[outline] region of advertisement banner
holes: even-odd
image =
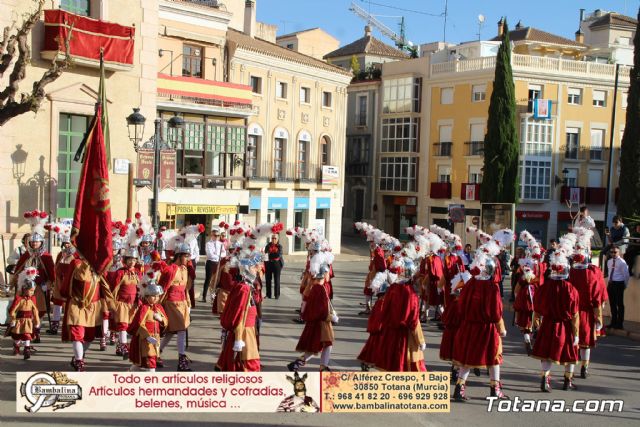
[[[176,189],[176,171],[177,159],[175,150],[162,150],[160,154],[160,190],[167,188]]]
[[[175,214],[182,215],[198,215],[202,214],[209,215],[223,215],[238,214],[238,205],[175,205]]]
[[[326,166],[322,166],[322,185],[337,185],[340,183],[339,176],[339,171],[337,167],[333,166],[328,166],[324,165]]]
[[[49,413],[56,411],[83,413],[184,412],[232,412],[239,413],[314,412],[449,412],[449,372],[443,372],[306,372],[301,375],[296,372],[241,372],[235,373],[205,372],[16,372],[16,411],[23,413]]]
[[[139,149],[137,155],[137,179],[148,180],[151,182],[151,186],[153,185],[154,175],[154,149]]]

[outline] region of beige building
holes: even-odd
[[[296,51],[320,60],[322,60],[327,53],[337,50],[341,42],[320,28],[313,28],[305,30],[299,31],[276,37],[276,42],[279,46]]]
[[[23,233],[30,230],[22,217],[23,211],[36,209],[49,211],[56,219],[68,219],[73,217],[76,190],[81,164],[72,160],[94,111],[99,85],[99,45],[95,50],[76,55],[73,46],[74,65],[58,79],[46,87],[46,98],[37,114],[27,113],[15,118],[0,128],[0,155],[3,159],[0,169],[0,231],[4,237],[6,255],[13,249]],[[132,34],[130,41],[133,45],[130,61],[116,62],[110,60],[112,51],[105,49],[106,71],[106,86],[110,124],[112,169],[110,181],[112,210],[114,219],[125,219],[127,203],[127,163],[135,160],[135,154],[128,132],[125,118],[130,114],[132,107],[139,107],[152,119],[155,110],[157,47],[157,0],[130,1],[126,0],[91,0],[75,2],[64,0],[47,1],[45,7],[57,13],[46,12],[34,29],[31,37],[32,57],[25,80],[21,82],[21,91],[29,91],[35,80],[40,79],[56,52],[56,36],[65,29],[60,22],[75,22],[73,40],[80,41],[85,35],[82,29],[88,19],[99,19],[106,22],[101,38],[114,31]],[[33,10],[34,2],[17,0],[1,0],[0,9],[7,12],[0,15],[1,27],[9,25],[11,20]],[[8,78],[6,74],[1,87],[5,87]]]
[[[181,114],[187,124],[183,132],[164,131],[177,153],[177,189],[165,189],[160,193],[161,213],[168,226],[180,226],[187,223],[204,223],[208,229],[222,221],[232,221],[237,218],[252,224],[280,220],[287,227],[314,227],[323,229],[332,246],[339,252],[344,152],[346,86],[350,78],[347,72],[311,57],[274,44],[275,28],[256,22],[256,2],[242,2],[243,9],[234,8],[234,2],[227,2],[227,7],[210,3],[160,0],[158,90],[157,109],[165,124],[175,113]],[[286,253],[302,250],[300,244],[282,237]],[[150,197],[148,189],[138,194]]]
[[[341,213],[343,205],[344,163],[346,118],[346,89],[352,76],[346,71],[317,59],[252,36],[255,30],[248,25],[243,32],[232,30],[228,31],[229,69],[229,81],[240,84],[249,84],[253,93],[253,104],[256,114],[249,118],[248,129],[248,188],[251,194],[249,203],[250,221],[261,222],[278,220],[288,227],[300,226],[322,229],[335,251],[340,251]],[[284,241],[285,250],[289,253],[305,250],[299,241]]]

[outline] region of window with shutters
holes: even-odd
[[[593,106],[600,107],[605,107],[606,105],[606,91],[600,90],[593,90]]]
[[[590,159],[591,160],[603,160],[603,146],[605,135],[605,129],[591,129]]]
[[[483,84],[479,85],[473,85],[472,88],[472,102],[480,102],[485,101],[486,97],[486,84]]]
[[[580,105],[582,102],[582,90],[579,88],[568,88],[568,101],[567,99],[568,104],[573,105]]]
[[[578,160],[579,154],[580,128],[571,128],[567,127],[566,130],[566,138],[565,155],[565,159]]]

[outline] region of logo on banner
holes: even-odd
[[[533,113],[535,119],[551,119],[552,100],[543,99],[533,99]]]
[[[307,391],[305,383],[308,375],[304,374],[301,378],[296,371],[294,377],[286,376],[286,379],[293,385],[294,393],[282,400],[277,409],[277,412],[320,412],[320,407],[312,397],[307,395]]]
[[[176,172],[177,156],[175,150],[162,150],[160,154],[160,190],[167,188],[176,189]]]
[[[76,381],[70,379],[62,372],[44,373],[40,372],[33,375],[24,383],[21,384],[20,390],[21,396],[28,401],[30,405],[25,405],[25,409],[32,413],[38,412],[41,408],[52,407],[53,411],[63,409],[75,404],[77,400],[82,400],[82,390]]]
[[[465,188],[465,200],[475,200],[476,198],[476,185],[466,185]]]

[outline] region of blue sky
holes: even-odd
[[[447,41],[456,42],[475,40],[478,36],[478,15],[483,14],[486,18],[481,31],[483,40],[493,37],[497,34],[497,23],[501,15],[507,16],[511,29],[520,19],[526,27],[531,26],[572,39],[578,27],[579,9],[584,7],[588,13],[600,9],[625,13],[630,16],[636,17],[640,0],[541,0],[533,1],[511,0],[448,0]],[[257,20],[279,26],[278,35],[314,27],[320,27],[339,39],[342,46],[363,36],[365,22],[349,10],[351,0],[257,0]],[[371,14],[390,16],[377,18],[397,32],[399,19],[392,17],[404,15],[407,32],[407,39],[417,44],[443,39],[443,19],[440,15],[444,12],[445,0],[371,0]],[[353,0],[364,9],[369,10],[369,1]],[[389,8],[380,5],[391,6],[425,13],[417,13]],[[374,30],[375,35],[390,44],[392,43]]]

